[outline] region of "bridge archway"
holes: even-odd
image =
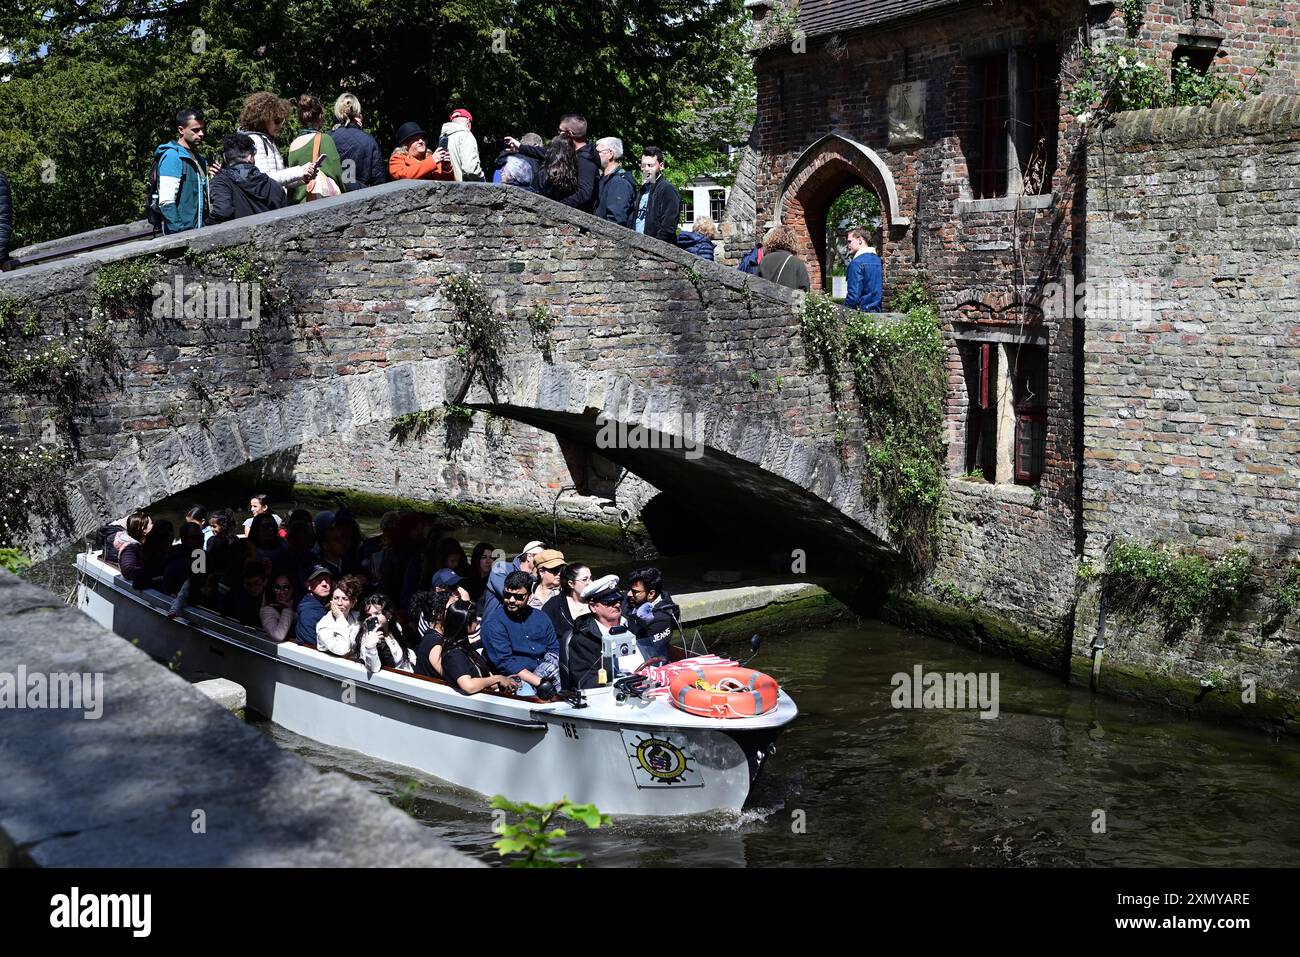
[[[827,262],[826,236],[827,214],[832,203],[849,185],[862,184],[876,193],[881,205],[881,245],[878,251],[884,260],[891,239],[910,226],[910,219],[903,212],[893,174],[881,156],[865,145],[837,132],[824,136],[805,149],[796,160],[781,185],[777,206],[779,221],[793,229],[800,241],[800,253],[808,267],[812,288],[818,290],[829,285],[824,273]]]
[[[862,496],[859,478],[843,468],[833,450],[784,433],[773,418],[693,405],[688,394],[667,385],[647,392],[625,375],[567,364],[551,364],[534,355],[509,359],[495,396],[478,386],[464,398],[468,405],[546,430],[591,447],[665,491],[687,496],[705,508],[734,509],[742,502],[747,513],[794,541],[803,536],[855,556],[877,556],[883,565],[896,561],[883,522]],[[90,468],[67,490],[68,510],[61,525],[44,527],[39,550],[47,555],[100,525],[106,516],[117,517],[181,492],[242,465],[320,438],[385,423],[399,416],[442,406],[457,393],[463,372],[460,359],[445,357],[398,364],[371,372],[304,382],[282,396],[268,397],[203,424],[183,427],[147,447],[135,439],[113,459]]]

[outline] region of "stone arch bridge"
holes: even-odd
[[[456,399],[592,447],[665,491],[686,496],[703,510],[722,509],[786,540],[815,539],[844,549],[840,559],[894,560],[880,517],[861,492],[855,434],[851,390],[842,389],[838,416],[825,377],[808,371],[798,327],[799,295],[528,193],[495,186],[404,182],[185,234],[139,242],[7,274],[0,281],[4,309],[39,314],[42,335],[25,346],[76,335],[110,318],[116,352],[105,374],[88,375],[70,414],[40,390],[3,396],[5,441],[15,445],[50,437],[76,444],[77,460],[60,484],[59,502],[39,501],[24,546],[33,556],[46,557],[104,522],[250,462],[317,438],[372,426],[385,431],[393,417],[440,407]],[[480,374],[465,393],[466,366],[447,278],[476,275],[498,325],[500,373],[488,387]],[[255,280],[261,285],[259,315],[210,315],[210,300],[168,316],[155,306],[162,291]],[[603,448],[602,435],[622,440]]]

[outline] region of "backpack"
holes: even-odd
[[[126,532],[125,527],[119,524],[110,524],[99,527],[95,532],[93,538],[94,549],[102,551],[103,561],[114,563],[118,561],[118,550],[114,544],[118,532]]]
[[[145,218],[156,231],[161,230],[165,222],[165,218],[161,211],[159,181],[160,177],[159,168],[162,154],[156,152],[151,163],[147,191],[147,203],[144,214]],[[182,163],[181,188],[186,174],[186,164]],[[180,188],[178,188],[178,199],[180,194]]]
[[[762,258],[762,246],[756,246],[744,255],[737,266],[738,270],[751,275],[757,275],[759,266]]]

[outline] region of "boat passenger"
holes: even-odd
[[[583,590],[582,597],[588,601],[591,612],[577,619],[574,625],[561,639],[561,685],[567,689],[591,688],[601,685],[601,670],[605,671],[605,683],[612,682],[618,673],[631,673],[644,661],[637,647],[635,637],[620,612],[624,598],[616,575],[606,575]],[[606,661],[606,644],[612,638],[615,661]]]
[[[295,584],[295,598],[301,598],[301,584],[306,578],[311,569],[317,564],[313,549],[314,543],[314,533],[310,518],[306,520],[292,518],[288,524],[285,544],[288,573]]]
[[[261,560],[253,560],[245,563],[241,577],[241,587],[226,594],[222,610],[225,615],[238,621],[245,626],[258,629],[262,627],[261,608],[266,587],[268,575]]]
[[[459,601],[468,600],[463,588],[438,587],[419,591],[412,597],[408,621],[413,622],[418,644],[416,655],[416,672],[429,677],[441,677],[440,660],[444,618],[447,607]],[[449,570],[443,570],[448,575],[455,575]]]
[[[203,597],[204,601],[212,607],[219,608],[221,596],[230,591],[233,577],[238,574],[241,567],[238,560],[243,556],[242,545],[236,537],[234,516],[230,509],[221,509],[211,514],[208,519],[215,530],[205,544],[208,576]]]
[[[521,684],[517,693],[522,696],[533,696],[542,680],[558,681],[559,665],[559,643],[550,619],[539,610],[527,605],[533,582],[530,572],[516,569],[504,578],[501,606],[485,616],[481,629],[482,642],[489,661],[502,673],[520,678]]]
[[[446,609],[444,617],[444,634],[441,645],[441,676],[464,694],[474,694],[484,690],[518,691],[517,679],[493,673],[490,663],[472,644],[471,636],[476,614],[473,603],[466,600],[456,600]]]
[[[318,532],[318,540],[316,548],[316,559],[317,563],[327,568],[335,579],[343,578],[344,570],[346,544],[344,530],[337,527],[331,522],[329,526],[322,531]]]
[[[667,657],[673,634],[680,630],[680,608],[665,591],[661,572],[656,567],[646,567],[630,574],[625,613],[630,627],[636,635],[638,645],[642,654],[647,660],[658,657]]]
[[[589,567],[580,563],[567,564],[560,575],[560,593],[554,596],[541,609],[550,618],[558,636],[563,636],[574,624],[578,618],[589,613],[590,609],[588,605],[581,597],[581,592],[592,582],[592,574]]]
[[[185,524],[194,524],[202,530],[206,539],[207,535],[208,519],[208,510],[200,504],[194,504],[186,513],[184,517]]]
[[[187,521],[181,528],[179,542],[171,547],[164,565],[161,590],[170,595],[177,595],[191,577],[205,573],[206,561],[196,562],[197,557],[203,552],[204,536],[202,527]]]
[[[268,494],[260,493],[251,497],[250,502],[251,517],[243,522],[244,535],[248,536],[253,520],[258,516],[264,514],[271,514],[276,524],[277,529],[283,524],[280,517],[271,513],[270,508],[270,498]]]
[[[174,526],[170,521],[163,519],[152,525],[141,544],[140,551],[140,565],[131,579],[134,587],[139,590],[160,588],[167,559],[173,545],[174,535]]]
[[[327,568],[318,565],[314,567],[305,579],[306,593],[298,603],[295,639],[298,643],[311,647],[316,647],[316,629],[319,622],[326,614],[333,588],[333,576]]]
[[[360,656],[369,674],[373,674],[385,666],[410,673],[415,671],[415,650],[411,648],[404,631],[394,617],[392,602],[385,594],[376,592],[366,598],[362,606],[364,616],[360,644]]]
[[[485,588],[492,569],[492,565],[494,558],[494,546],[488,542],[480,542],[474,547],[466,574],[464,585],[472,600],[477,603]]]
[[[529,605],[541,610],[549,600],[560,593],[560,573],[565,564],[566,559],[561,551],[554,549],[547,549],[539,552],[534,561],[538,581],[529,600]]]
[[[525,571],[530,577],[528,588],[531,595],[534,570],[534,562],[537,555],[545,549],[541,541],[530,541],[521,551],[511,563],[494,563],[493,571],[484,590],[481,603],[480,617],[485,621],[493,610],[500,608],[505,578],[514,571]]]
[[[264,594],[260,615],[263,630],[275,641],[282,642],[292,637],[294,630],[295,607],[293,599],[294,590],[292,581],[287,574],[278,574],[273,577]]]
[[[359,617],[353,609],[360,596],[362,581],[354,576],[347,576],[336,583],[331,594],[329,610],[317,623],[316,634],[317,649],[339,656],[350,656],[356,651],[360,632]]]
[[[251,560],[255,558],[263,561],[267,566],[268,574],[272,575],[290,572],[291,562],[288,550],[280,536],[280,528],[273,517],[268,513],[263,513],[252,520],[246,541],[246,559]]]
[[[136,512],[127,518],[125,532],[118,532],[114,540],[120,572],[128,581],[132,581],[141,568],[142,561],[141,550],[143,541],[152,527],[152,518],[143,512]]]

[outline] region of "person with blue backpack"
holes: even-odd
[[[187,107],[176,114],[177,139],[160,144],[155,151],[148,218],[155,228],[161,227],[164,234],[172,234],[202,227],[207,221],[209,169],[206,160],[198,153],[205,134],[206,122],[201,110]]]

